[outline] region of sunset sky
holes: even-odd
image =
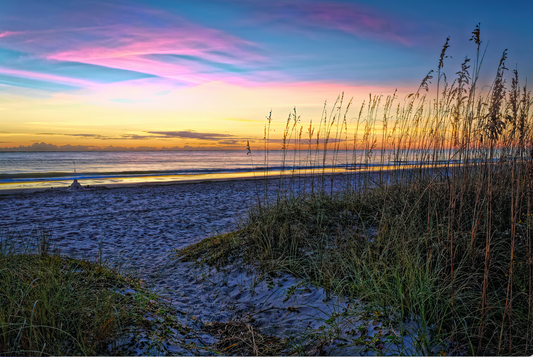
[[[109,1],[35,0],[0,0],[0,149],[31,145],[33,149],[78,149],[115,147],[188,148],[192,147],[242,149],[247,140],[259,145],[267,115],[272,109],[274,136],[279,135],[289,112],[296,107],[304,122],[319,120],[325,100],[331,104],[342,91],[358,106],[370,93],[388,95],[397,88],[401,95],[415,91],[428,70],[436,69],[441,48],[448,35],[450,39],[449,57],[443,69],[452,76],[466,56],[475,57],[475,46],[469,39],[476,24],[481,23],[481,38],[488,47],[482,74],[492,80],[503,50],[508,49],[507,68],[517,69],[521,77],[533,81],[533,7],[531,0],[504,4],[500,1],[289,1],[233,1],[117,0]]]

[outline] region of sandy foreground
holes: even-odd
[[[73,191],[58,189],[37,192],[0,195],[0,230],[3,239],[8,238],[22,244],[44,232],[49,232],[51,244],[67,256],[95,260],[100,257],[136,270],[165,297],[182,313],[184,323],[222,321],[237,318],[252,318],[256,325],[268,333],[283,336],[322,326],[325,320],[346,310],[348,302],[327,297],[323,289],[308,286],[290,276],[283,276],[272,282],[259,279],[237,267],[222,273],[207,269],[194,269],[190,263],[183,263],[173,259],[172,251],[196,242],[210,236],[235,230],[257,200],[257,190],[264,191],[264,182],[251,180],[233,180],[167,185],[142,185],[134,187],[96,188]],[[357,350],[336,348],[337,343],[332,339],[330,347],[324,345],[321,353],[358,354]],[[207,344],[214,342],[213,336],[202,334],[199,342]],[[173,353],[192,353],[179,346],[170,346]],[[268,190],[272,194],[276,194],[278,184],[274,180]],[[355,318],[351,326],[345,326],[346,330],[356,328],[362,323]],[[383,327],[378,323],[372,326],[376,329]],[[286,292],[292,288],[292,292],[289,297]],[[340,180],[334,186],[341,186]],[[203,351],[192,351],[197,354]]]
[[[2,214],[0,230],[16,230],[19,235],[26,237],[37,231],[47,231],[51,233],[51,240],[63,253],[73,257],[97,257],[100,249],[106,258],[135,260],[138,267],[150,271],[155,269],[167,259],[171,249],[185,246],[217,233],[227,232],[235,227],[236,220],[245,215],[251,203],[253,182],[248,181],[219,182],[175,185],[146,186],[70,191],[58,189],[31,193],[20,193],[0,196],[0,210]]]

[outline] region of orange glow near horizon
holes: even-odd
[[[142,149],[155,150],[172,148],[177,150],[206,149],[244,150],[248,140],[253,148],[261,147],[267,115],[272,111],[271,143],[281,140],[288,115],[296,108],[305,132],[309,122],[319,124],[325,101],[330,112],[339,94],[345,94],[344,106],[354,97],[348,117],[349,124],[357,115],[362,102],[368,103],[369,94],[383,96],[381,103],[398,88],[396,104],[405,105],[405,95],[416,91],[424,77],[438,66],[442,85],[446,73],[450,86],[466,55],[472,59],[469,79],[475,67],[476,45],[470,39],[476,23],[481,22],[483,43],[492,42],[484,58],[477,87],[482,91],[491,83],[503,49],[509,48],[509,65],[516,63],[521,78],[529,78],[533,72],[532,48],[522,35],[531,34],[530,5],[525,3],[506,10],[497,4],[474,5],[461,3],[464,14],[475,11],[477,19],[455,19],[430,7],[418,7],[416,11],[402,3],[373,4],[355,1],[287,0],[229,2],[206,0],[200,2],[132,0],[128,1],[106,1],[27,0],[0,2],[0,150],[43,150]],[[447,37],[451,38],[443,64],[438,60]],[[437,72],[433,72],[429,95],[437,93]],[[501,18],[493,16],[492,11],[502,14]]]
[[[188,148],[243,150],[248,139],[254,149],[263,146],[264,128],[268,114],[272,110],[271,137],[273,144],[281,139],[288,116],[295,106],[305,132],[311,120],[317,126],[326,100],[328,112],[332,108],[337,96],[344,91],[344,108],[352,95],[354,99],[347,118],[351,120],[357,116],[361,103],[368,100],[368,93],[393,93],[395,88],[358,87],[335,84],[314,83],[274,84],[259,86],[247,86],[216,82],[171,90],[163,95],[153,94],[154,90],[147,81],[136,81],[128,85],[105,85],[95,90],[84,90],[58,94],[42,98],[36,96],[32,98],[12,95],[2,103],[1,112],[4,124],[0,136],[0,148],[26,146],[41,142],[62,146],[66,145],[104,148],[109,146],[131,148],[143,147],[156,149],[177,147],[181,149]],[[123,100],[119,101],[113,100],[119,92]]]

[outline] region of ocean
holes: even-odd
[[[413,150],[394,162],[392,151],[376,152],[371,155],[359,150],[355,151],[355,161],[353,152],[341,150],[336,153],[328,150],[325,161],[321,150],[317,152],[297,151],[270,151],[266,160],[263,150],[250,153],[243,151],[109,151],[65,152],[0,152],[0,190],[32,188],[67,187],[76,179],[82,186],[93,185],[131,184],[194,180],[206,180],[230,178],[243,178],[264,177],[265,174],[272,175],[299,173],[305,174],[322,172],[323,167],[329,172],[341,172],[357,170],[374,170],[407,167],[420,162],[421,155]],[[456,160],[449,159],[453,155],[441,158],[449,164]]]
[[[249,155],[244,151],[120,151],[100,152],[96,151],[82,152],[0,152],[0,190],[9,189],[59,187],[67,187],[75,178],[83,185],[97,185],[150,182],[164,182],[197,179],[218,179],[222,178],[263,176],[266,170],[270,174],[278,174],[282,171],[307,170],[318,167],[311,164],[305,152],[299,153],[287,152],[285,160],[281,151],[271,151],[268,156],[268,165],[266,165],[264,152],[258,151]],[[343,170],[349,160],[341,153],[333,165],[329,159],[325,167]],[[322,153],[318,153],[318,161],[322,164],[321,158]]]

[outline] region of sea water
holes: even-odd
[[[162,182],[201,179],[211,179],[235,177],[253,177],[267,172],[271,174],[294,169],[298,170],[316,168],[304,154],[290,152],[285,155],[278,151],[271,151],[266,159],[263,152],[248,153],[243,151],[119,151],[100,152],[96,151],[80,152],[0,152],[0,189],[10,189],[48,187],[66,187],[76,178],[82,185],[97,185],[150,182]],[[338,159],[334,166],[341,168],[347,164],[347,160]],[[327,168],[332,167],[328,159]]]
[[[239,177],[262,177],[266,175],[290,174],[295,172],[306,174],[320,173],[325,171],[336,172],[358,169],[374,169],[397,167],[400,162],[393,162],[389,154],[368,156],[362,151],[328,151],[324,160],[324,151],[270,151],[267,156],[262,150],[250,153],[245,150],[238,151],[106,151],[68,152],[0,152],[0,190],[5,189],[67,187],[75,178],[83,185],[100,185],[219,179]],[[402,161],[401,165],[408,165],[410,161]]]

